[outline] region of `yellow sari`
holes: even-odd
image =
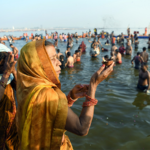
[[[6,149],[9,150],[17,150],[19,146],[19,140],[17,131],[16,122],[16,108],[14,96],[12,85],[8,84],[5,89],[3,98],[0,101],[0,150]]]
[[[58,149],[65,150],[72,150],[72,146],[68,138],[65,135],[65,139],[62,146],[62,137],[65,131],[65,128],[68,110],[68,105],[67,101],[66,96],[60,89],[61,85],[47,53],[45,47],[45,40],[41,40],[39,41],[34,41],[27,44],[23,47],[20,53],[20,56],[18,60],[17,73],[18,77],[17,82],[17,93],[18,109],[17,113],[18,123],[18,130],[21,142],[20,147],[21,150],[60,150]]]

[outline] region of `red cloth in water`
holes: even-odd
[[[124,47],[120,47],[119,50],[119,51],[122,55],[123,53],[124,55],[125,49]]]
[[[86,48],[86,44],[85,46],[84,41],[82,41],[82,43],[80,45],[81,49],[82,47],[82,52],[85,52]]]

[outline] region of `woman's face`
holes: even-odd
[[[56,55],[57,56],[55,48],[52,46],[46,46],[46,50],[48,54],[53,66],[55,71],[56,71],[57,76],[59,77],[59,75],[61,72],[61,67],[60,69],[61,62],[57,59]]]

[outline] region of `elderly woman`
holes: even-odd
[[[21,141],[20,150],[46,150],[50,149],[55,150],[71,150],[73,149],[68,137],[64,133],[66,130],[75,134],[82,136],[87,135],[93,118],[94,112],[94,107],[98,102],[95,98],[95,94],[97,86],[101,82],[112,72],[113,68],[113,64],[107,69],[103,65],[92,77],[89,86],[85,85],[76,85],[69,93],[67,97],[61,90],[61,85],[59,79],[59,75],[61,71],[60,65],[61,65],[60,61],[56,57],[56,52],[54,46],[50,42],[43,40],[32,42],[27,44],[22,48],[18,62],[18,72],[17,89],[18,111],[18,120],[19,134]],[[82,111],[79,118],[71,109],[70,106],[79,98],[86,96],[85,103],[84,101]]]
[[[17,74],[15,68],[16,61],[14,61],[14,56],[10,50],[5,46],[6,45],[0,44],[0,150],[6,150],[4,149],[11,150],[17,150],[19,145],[19,140],[17,130],[16,122],[15,118],[16,114],[16,109],[15,100],[14,91],[16,88],[16,84]]]

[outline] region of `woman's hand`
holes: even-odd
[[[96,91],[97,86],[104,80],[108,77],[113,70],[114,62],[107,68],[106,68],[104,64],[101,66],[97,72],[95,72],[91,78],[90,83],[90,87],[91,89]]]
[[[86,85],[82,84],[84,85],[79,84],[75,86],[71,91],[70,96],[72,99],[76,99],[84,97],[88,91],[89,85]]]
[[[15,67],[16,61],[14,61],[14,53],[13,55],[11,51],[10,54],[9,52],[6,58],[5,57],[4,71],[4,75],[7,79],[9,77],[11,73],[15,73],[16,72]]]

